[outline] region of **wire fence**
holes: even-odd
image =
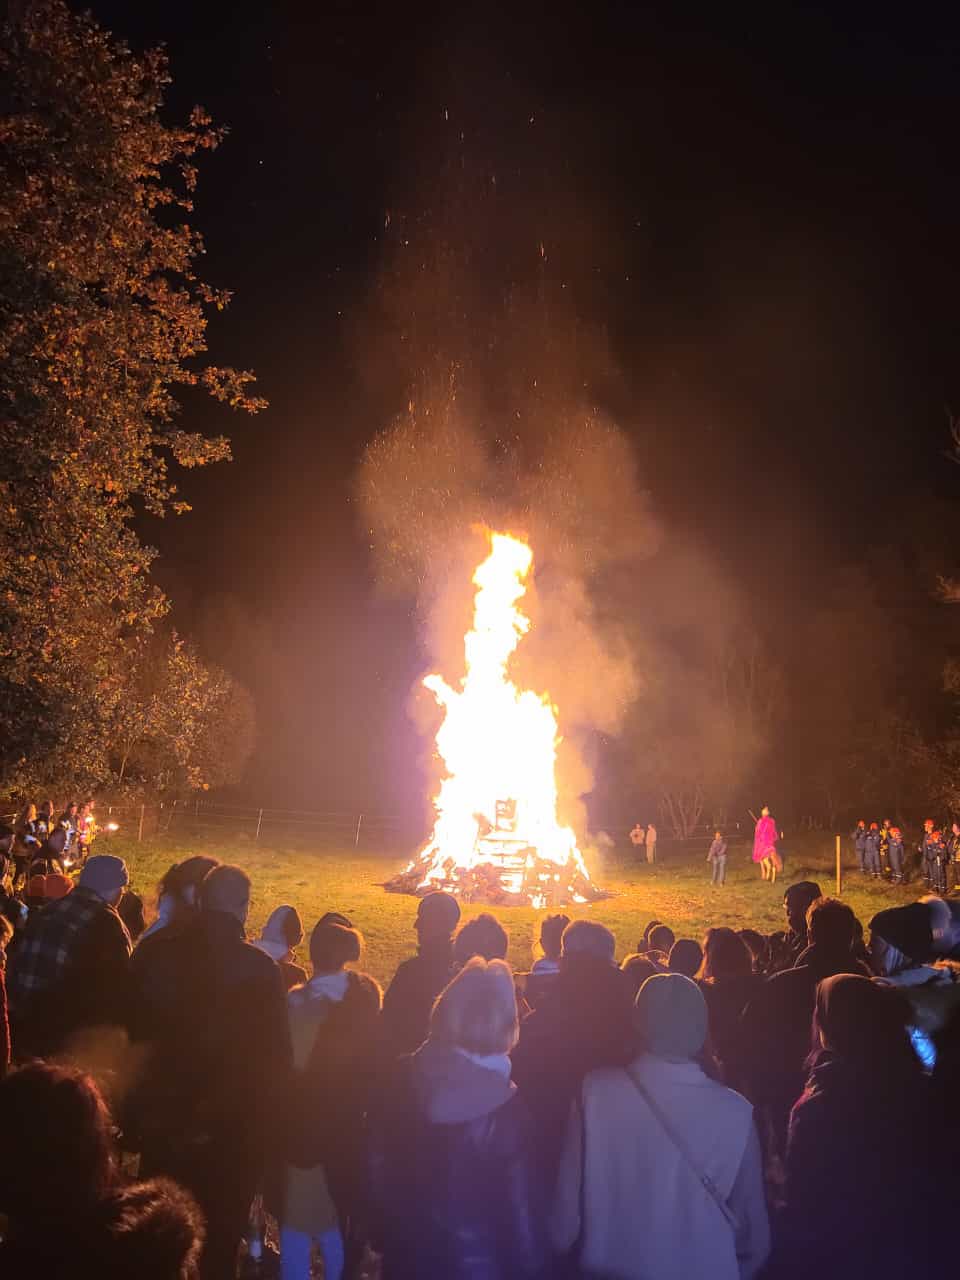
[[[178,800],[149,803],[98,806],[98,822],[103,826],[113,823],[126,834],[140,841],[168,835],[211,834],[225,839],[239,838],[256,843],[281,838],[297,842],[320,839],[366,851],[380,850],[397,842],[409,834],[403,822],[395,816],[349,810],[311,811],[247,806],[196,799],[185,801]]]

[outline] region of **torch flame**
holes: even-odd
[[[476,568],[473,626],[465,637],[465,673],[457,690],[436,673],[423,679],[445,714],[436,736],[436,748],[447,769],[434,802],[436,817],[432,837],[408,870],[423,867],[419,890],[442,886],[457,892],[467,873],[491,861],[490,846],[482,837],[508,832],[505,840],[518,856],[505,861],[501,885],[506,892],[525,896],[534,906],[543,906],[555,892],[564,868],[571,898],[585,900],[572,886],[590,879],[572,829],[558,824],[555,767],[558,742],[557,709],[546,695],[517,687],[507,674],[508,662],[531,624],[519,607],[534,557],[530,546],[513,536],[490,532],[491,554]]]

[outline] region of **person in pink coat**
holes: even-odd
[[[776,846],[778,839],[778,833],[775,821],[770,814],[769,808],[765,805],[761,811],[761,815],[756,824],[753,854],[753,861],[760,864],[762,879],[775,882],[780,865],[780,861]]]

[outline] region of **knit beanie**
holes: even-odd
[[[122,859],[112,855],[96,855],[89,858],[82,870],[79,881],[79,887],[90,889],[104,899],[110,898],[129,883],[127,867]]]
[[[870,923],[871,932],[912,960],[920,962],[928,959],[932,949],[933,936],[929,909],[925,903],[919,902],[900,907],[887,909],[874,916]]]
[[[706,1039],[708,1023],[707,1007],[700,988],[683,974],[654,974],[643,983],[635,1002],[634,1023],[643,1049],[655,1057],[674,1062],[689,1061],[699,1053]]]

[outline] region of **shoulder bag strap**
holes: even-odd
[[[647,1089],[629,1070],[625,1073],[643,1098],[646,1104],[708,1194],[717,1206],[732,1231],[736,1234],[739,1225],[722,1194],[708,1174],[701,1169],[685,1141],[670,1122],[662,1109]]]

